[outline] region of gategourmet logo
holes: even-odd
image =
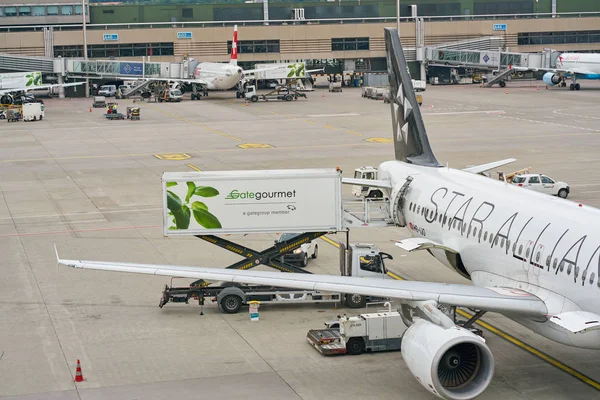
[[[288,199],[296,197],[296,190],[284,191],[272,191],[256,192],[248,191],[242,192],[236,189],[234,189],[227,195],[225,199],[229,200],[248,199],[252,199],[258,201],[265,199]]]

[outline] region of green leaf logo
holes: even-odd
[[[174,193],[170,191],[167,191],[167,206],[170,211],[175,212],[180,210],[182,206],[182,203],[180,198]]]
[[[208,211],[208,207],[202,202],[198,201],[196,201],[192,203],[192,210],[201,210]]]
[[[200,225],[207,229],[215,229],[222,228],[221,224],[217,217],[210,213],[209,211],[201,209],[193,209],[194,218]]]
[[[196,189],[196,186],[194,182],[188,182],[186,183],[188,188],[185,200],[186,204],[187,203],[194,193]]]
[[[200,186],[195,188],[195,195],[197,195],[203,197],[213,197],[219,195],[219,191],[216,189],[212,187],[204,186]]]
[[[166,185],[167,188],[170,187],[176,186],[177,184],[177,182],[167,182]]]

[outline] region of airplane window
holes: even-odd
[[[582,281],[586,281],[585,280],[587,276],[587,269],[583,271],[582,277]]]
[[[561,272],[564,270],[564,260],[560,262],[559,267]]]
[[[480,241],[482,236],[483,231],[484,230],[480,230],[479,232],[479,236],[478,237]]]
[[[497,245],[498,243],[498,239],[499,241],[498,236],[496,236],[494,241],[494,245]]]
[[[472,230],[472,226],[469,226],[468,232],[467,235],[470,235]]]
[[[572,270],[573,265],[571,264],[570,263],[567,269],[567,273],[569,276]]]
[[[541,254],[539,251],[536,256],[536,262],[539,262]]]
[[[549,255],[546,260],[546,266],[548,266],[549,268],[551,260],[551,256]]]
[[[466,230],[466,225],[465,223],[461,223],[462,227],[462,234],[464,234]]]
[[[506,245],[507,252],[509,249],[510,251],[510,244],[511,244],[510,240],[507,240]]]
[[[527,247],[526,254],[526,258],[528,258],[530,253],[530,249],[528,248]]]
[[[444,215],[443,220],[443,224],[446,224],[447,218],[448,217]]]
[[[483,240],[486,241],[487,241],[487,237],[488,235],[487,230],[484,235],[484,236]]]
[[[595,277],[595,273],[592,273],[590,276],[590,284],[593,284],[594,282]],[[599,281],[599,287],[600,285],[600,279]]]
[[[556,257],[553,262],[553,269],[556,269],[557,267],[557,265],[558,261]]]
[[[420,206],[418,206],[417,210],[417,214],[421,213],[420,212]]]
[[[409,211],[412,211],[413,207],[413,203],[411,202],[409,207]]]
[[[512,252],[514,253],[516,252],[516,248],[517,244],[516,241],[513,245]]]
[[[505,243],[505,239],[503,238],[502,238],[500,243],[500,247],[503,248]]]
[[[522,254],[523,246],[524,245],[520,245],[519,248],[518,254],[520,255]]]
[[[477,233],[477,227],[473,227],[473,235],[475,236]]]
[[[441,223],[442,222],[442,218],[443,216],[440,212],[439,217],[439,222]]]
[[[490,245],[493,241],[493,239],[494,235],[490,233],[489,239],[490,243]]]

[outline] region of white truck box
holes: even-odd
[[[25,103],[22,105],[23,119],[25,121],[34,121],[41,120],[45,116],[44,107],[43,103]]]
[[[334,169],[290,169],[288,170],[270,170],[183,172],[165,172],[162,177],[163,195],[163,231],[165,236],[184,235],[220,234],[329,232],[342,230],[342,178],[341,171]]]

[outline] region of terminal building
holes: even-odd
[[[2,62],[2,53],[19,56],[78,59],[84,58],[82,22],[85,14],[88,58],[94,60],[177,62],[190,58],[201,61],[225,62],[229,60],[233,28],[237,23],[239,31],[239,62],[246,69],[256,63],[304,60],[311,69],[325,67],[327,73],[341,73],[345,71],[384,71],[386,67],[383,27],[396,27],[396,0],[328,1],[274,1],[264,0],[225,2],[207,0],[200,4],[129,4],[125,2],[108,2],[61,0],[35,0],[19,4],[14,0],[0,0],[0,71],[10,69],[7,62]],[[466,50],[499,50],[517,53],[537,53],[549,48],[572,51],[600,51],[600,2],[579,0],[403,0],[401,6],[401,36],[413,75],[423,74],[419,66],[429,56],[425,48],[445,47]],[[454,61],[448,52],[440,51],[433,56],[438,65]]]

